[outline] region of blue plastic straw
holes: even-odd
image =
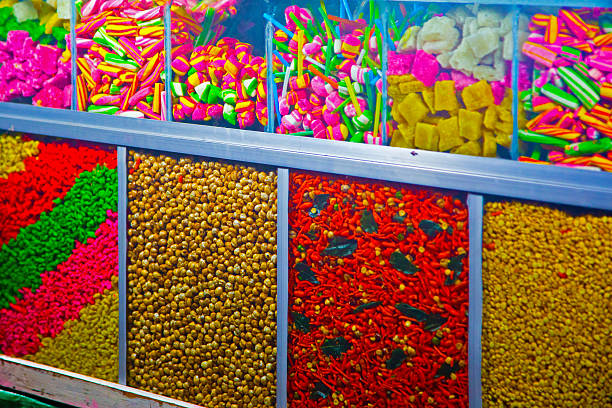
[[[279,29],[283,31],[288,35],[290,39],[293,38],[294,34],[282,24],[275,19],[273,17],[266,13],[264,13],[263,16],[265,19],[269,21],[275,26]]]
[[[352,20],[353,20],[353,18],[352,13],[348,4],[347,0],[342,0],[342,5],[343,5],[346,12],[347,19]]]
[[[290,65],[282,56],[276,49],[275,51],[274,49],[273,54],[278,57],[281,62],[282,62],[284,66],[289,67]]]

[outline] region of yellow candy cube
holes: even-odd
[[[497,107],[494,105],[490,105],[486,110],[484,114],[483,125],[484,123],[485,128],[493,130],[495,128],[498,118],[497,111]]]
[[[434,125],[423,123],[417,123],[415,131],[415,146],[420,149],[433,151],[437,151],[439,142],[439,134],[436,126]]]
[[[422,82],[416,80],[412,80],[414,81],[404,82],[399,84],[400,93],[407,94],[415,92],[421,92],[426,89]]]
[[[414,127],[409,126],[401,124],[398,129],[394,131],[392,139],[390,145],[394,147],[409,148],[414,148]]]
[[[424,101],[426,105],[429,109],[432,114],[436,112],[436,110],[434,107],[434,90],[431,88],[425,88],[427,89],[423,90],[422,95]]]
[[[482,126],[483,116],[481,113],[474,111],[469,111],[464,109],[460,109],[458,117],[459,129],[459,136],[465,139],[473,141],[478,140],[482,137]]]
[[[468,110],[477,110],[492,105],[494,102],[491,86],[487,81],[482,80],[465,88],[464,88],[461,95],[465,106]]]
[[[496,132],[507,134],[512,134],[513,132],[513,125],[512,121],[498,121],[495,127]]]
[[[459,128],[458,119],[456,116],[450,118],[444,119],[439,122],[437,127],[439,134],[439,142],[438,151],[447,151],[460,145],[464,143],[464,139],[459,136]]]
[[[397,133],[401,133],[402,138],[405,142],[407,145],[407,147],[411,147],[411,148],[415,147],[415,126],[411,126],[406,124],[399,124]]]
[[[481,154],[481,147],[479,142],[475,141],[470,141],[466,143],[452,150],[451,149],[451,153],[461,154],[463,155],[480,156]]]
[[[511,145],[512,139],[512,134],[496,133],[495,139],[496,143],[500,145],[509,149]]]
[[[426,116],[429,111],[418,94],[412,93],[405,97],[398,107],[400,113],[408,124],[414,125],[422,120]]]
[[[455,111],[460,108],[456,97],[455,88],[455,82],[451,80],[447,80],[445,81],[437,81],[435,84],[435,103],[434,103],[436,111]]]
[[[399,105],[401,104],[397,101],[395,102],[394,102],[391,108],[391,115],[394,120],[399,123],[404,123],[405,121],[399,110]]]
[[[497,145],[495,136],[492,131],[487,130],[483,130],[483,151],[482,155],[485,157],[496,157],[497,153]]]

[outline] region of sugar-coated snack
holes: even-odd
[[[528,115],[527,120],[520,123],[519,139],[527,143],[519,160],[537,163],[573,167],[585,167],[596,170],[612,171],[612,95],[609,91],[612,87],[612,36],[609,32],[609,22],[612,17],[612,9],[587,8],[581,9],[561,9],[555,14],[535,13],[529,24],[530,33],[521,50],[523,56],[531,62],[530,71],[521,74],[531,83],[518,95],[521,103]]]
[[[458,6],[441,13],[437,5],[426,6],[414,5],[412,13],[408,13],[405,6],[400,5],[391,17],[391,33],[393,44],[389,53],[388,83],[393,123],[392,146],[414,147],[437,151],[448,151],[461,154],[474,154],[494,157],[500,154],[507,156],[513,132],[511,74],[512,46],[512,13],[490,7]],[[411,129],[418,123],[424,123],[438,128],[439,144],[421,143],[417,145],[409,144]],[[526,19],[520,19],[520,28],[526,27]],[[498,153],[497,144],[503,148]]]
[[[273,67],[275,104],[276,132],[283,134],[302,135],[371,144],[382,144],[382,102],[379,95],[382,91],[382,68],[380,62],[383,36],[374,21],[377,9],[372,3],[369,23],[361,18],[353,19],[349,12],[348,18],[342,18],[328,13],[324,6],[316,10],[291,6],[284,9],[284,23],[270,15],[263,16],[275,26]]]

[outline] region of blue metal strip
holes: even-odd
[[[117,149],[118,192],[118,265],[119,269],[118,274],[119,306],[119,326],[118,353],[119,365],[118,382],[123,385],[127,385],[127,288],[128,284],[127,279],[127,206],[128,197],[127,186],[128,181],[127,160],[127,148],[120,145]]]
[[[288,245],[288,234],[289,230],[288,223],[289,193],[289,170],[284,168],[279,168],[277,175],[277,404],[277,408],[286,408],[287,404],[287,375],[288,341],[288,256],[289,252]]]
[[[168,1],[164,9],[164,38],[165,60],[165,87],[164,87],[166,94],[166,121],[173,121],[172,96],[171,90],[173,79],[173,72],[171,66],[172,60],[171,49],[172,51],[171,30],[172,21],[171,14],[171,9],[172,1]]]
[[[512,99],[513,127],[513,131],[510,155],[513,160],[517,160],[519,156],[518,147],[519,140],[518,139],[518,101],[519,97],[518,93],[519,69],[518,34],[519,26],[520,6],[513,6],[512,10],[513,16],[512,30],[513,42],[512,68],[511,72],[512,80]]]
[[[383,36],[381,55],[382,77],[382,108],[381,113],[382,117],[381,121],[382,125],[382,144],[386,146],[389,145],[390,141],[388,137],[387,127],[388,113],[388,90],[387,86],[388,58],[389,45],[386,39],[388,38],[388,27],[387,22],[389,17],[388,8],[388,4],[384,3],[383,8],[382,24],[381,31],[386,34]]]
[[[244,161],[257,164],[324,172],[464,191],[468,192],[612,210],[612,174],[533,164],[493,158],[484,158],[425,151],[296,137],[259,132],[181,123],[174,123],[100,115],[20,104],[0,103],[0,129],[6,129],[131,147],[197,155],[228,160]]]
[[[71,0],[70,5],[71,9],[70,30],[70,42],[71,64],[71,86],[72,90],[71,97],[71,110],[78,110],[78,98],[76,85],[77,81],[77,62],[76,64],[77,57],[76,34],[75,28],[77,19],[77,12],[75,2]]]
[[[265,32],[265,45],[266,49],[267,71],[266,83],[267,97],[268,122],[265,128],[266,132],[270,133],[274,133],[275,109],[275,98],[278,96],[273,91],[275,88],[274,83],[273,60],[273,39],[274,31],[273,24],[269,21],[267,22]]]
[[[469,287],[468,332],[468,395],[470,408],[482,408],[481,372],[481,344],[482,322],[482,249],[483,215],[483,196],[479,195],[469,194],[467,201],[469,216]]]

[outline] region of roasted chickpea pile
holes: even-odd
[[[487,204],[483,232],[483,296],[482,371],[483,407],[582,407],[597,408],[612,407],[612,244],[611,240],[612,216],[576,215],[550,207],[513,202]]]
[[[128,301],[129,305],[128,332],[128,384],[145,390],[205,406],[234,408],[274,406],[276,397],[276,227],[277,177],[275,173],[242,166],[203,161],[186,157],[178,159],[131,152],[129,159],[129,230]]]

